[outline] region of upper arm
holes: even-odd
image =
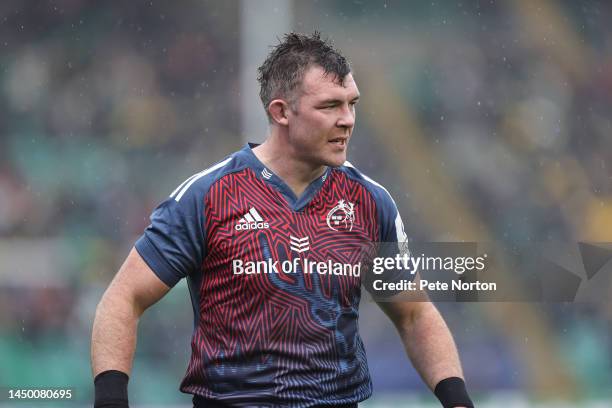
[[[383,298],[376,301],[378,305],[394,324],[399,327],[406,323],[410,323],[414,321],[416,317],[426,309],[433,306],[426,292],[422,290],[407,290],[394,295],[390,298]],[[419,277],[417,273],[414,279],[417,289],[419,286]]]
[[[119,298],[129,302],[133,306],[135,314],[140,315],[143,311],[163,297],[170,289],[151,269],[136,250],[133,247],[126,259],[111,283],[104,297]]]

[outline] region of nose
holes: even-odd
[[[353,128],[355,123],[355,113],[353,107],[347,104],[342,107],[340,115],[336,124],[339,127],[345,128],[349,130]]]

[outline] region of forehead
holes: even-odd
[[[307,96],[324,99],[327,98],[345,98],[352,99],[359,96],[359,92],[351,72],[345,76],[342,86],[336,77],[332,74],[326,74],[322,67],[314,66],[308,69],[305,73],[302,82],[301,90],[303,96]]]

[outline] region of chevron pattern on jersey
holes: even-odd
[[[206,239],[207,255],[203,263],[198,307],[199,321],[192,340],[192,357],[181,387],[183,391],[240,404],[244,389],[250,390],[249,399],[241,402],[287,401],[287,406],[304,406],[342,401],[346,403],[362,400],[372,393],[363,344],[357,332],[361,277],[303,273],[233,274],[232,260],[254,261],[307,259],[318,262],[332,261],[347,264],[361,263],[379,236],[376,204],[370,193],[359,183],[349,178],[342,171],[332,170],[321,188],[306,207],[300,212],[293,211],[281,194],[252,170],[248,168],[222,177],[212,185],[205,199]],[[353,228],[334,231],[327,226],[327,215],[342,199],[355,205]],[[248,213],[257,214],[270,228],[238,230],[234,227]],[[299,238],[308,237],[308,249],[301,251],[291,250],[292,237]]]

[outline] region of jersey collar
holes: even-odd
[[[280,177],[275,174],[258,159],[252,151],[253,148],[259,145],[255,143],[247,143],[241,150],[242,155],[246,161],[248,165],[255,173],[258,178],[278,190],[285,199],[293,211],[300,211],[307,206],[321,188],[327,179],[331,170],[328,166],[322,175],[310,183],[300,197],[297,197],[291,189]]]

